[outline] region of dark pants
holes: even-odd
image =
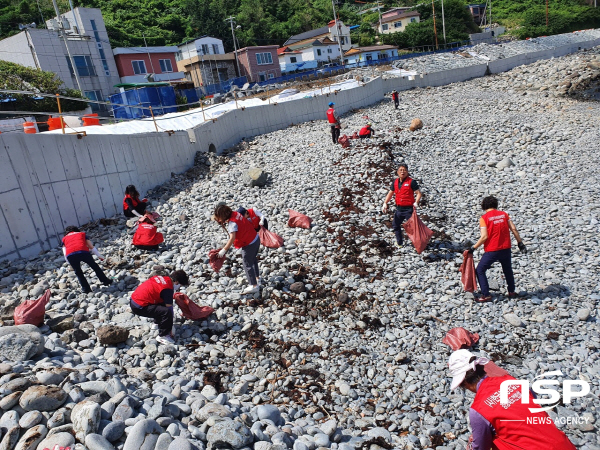
[[[260,275],[258,264],[257,256],[260,245],[260,239],[256,239],[254,243],[250,244],[245,247],[242,247],[241,251],[242,257],[243,267],[245,271],[248,282],[251,285],[256,285],[258,279]]]
[[[489,286],[486,274],[486,272],[496,261],[500,262],[507,284],[508,292],[515,292],[515,285],[514,276],[511,264],[511,248],[508,249],[489,252],[485,252],[476,268],[477,277],[482,295],[487,297],[489,294]]]
[[[173,307],[166,307],[165,304],[154,304],[143,307],[141,307],[131,300],[130,301],[130,306],[133,314],[144,317],[152,318],[159,328],[159,336],[166,336],[171,334],[173,323]]]
[[[137,248],[143,250],[147,250],[154,251],[158,250],[159,245],[158,244],[156,245],[133,245]]]
[[[402,230],[402,223],[407,220],[412,216],[413,210],[412,206],[407,208],[396,209],[394,216],[393,222],[392,223],[392,227],[395,233],[397,243],[401,245],[403,243]]]
[[[331,126],[331,132],[333,143],[336,144],[338,143],[338,139],[340,135],[340,128],[333,126]]]
[[[359,135],[359,138],[362,139],[366,138],[370,138],[372,137],[372,133],[370,133],[366,135]]]
[[[134,208],[139,214],[144,215],[146,211],[147,203],[148,202],[143,202],[139,201],[141,202]],[[124,211],[124,215],[129,218],[137,217],[128,209]]]
[[[84,262],[95,272],[99,280],[104,284],[110,284],[111,280],[107,277],[99,266],[94,260],[92,255],[90,252],[74,253],[67,256],[67,260],[73,268],[82,288],[84,292],[91,292],[90,286],[85,276],[81,267],[81,263]]]
[[[395,110],[396,109],[397,109],[399,105],[399,99],[394,99]]]

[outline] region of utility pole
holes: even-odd
[[[143,34],[143,38],[145,46],[147,51],[147,56],[148,54],[151,69],[153,74],[156,74],[151,57],[151,55],[148,48],[144,32]]]
[[[382,27],[382,19],[380,3],[381,2],[377,1],[377,4],[379,16],[379,27],[381,31],[382,32],[383,32]]]
[[[237,48],[235,35],[233,25],[235,17],[231,16],[226,19],[224,19],[230,23],[233,41],[234,47],[234,51],[236,62],[238,72],[238,76],[242,76],[239,65],[239,61],[237,53]]]
[[[445,46],[447,45],[446,38],[445,22],[444,7],[444,0],[441,0],[442,15],[443,33],[444,42]]]
[[[333,15],[334,15],[335,28],[337,29],[337,37],[339,46],[340,56],[340,62],[342,66],[344,65],[343,52],[341,40],[341,24],[338,25],[338,21],[335,9],[335,0],[332,0]]]
[[[58,21],[59,31],[62,35],[65,45],[67,52],[76,80],[79,91],[83,93],[79,76],[78,71],[73,58],[70,52],[68,45],[68,41],[66,33],[64,29],[64,25],[58,8],[56,0],[52,0],[55,11]]]
[[[435,13],[434,4],[434,0],[432,0],[432,5],[433,21],[435,40],[435,44],[437,50],[438,48],[438,42],[436,24]]]
[[[548,6],[548,0],[546,0],[546,27],[550,26],[549,25],[548,10],[549,9]]]

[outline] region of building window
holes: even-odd
[[[410,19],[411,24],[412,23],[414,23],[418,20],[417,19],[413,17],[413,18]]]
[[[261,72],[258,74],[259,78],[259,82],[265,81],[266,79],[266,74],[265,72]]]
[[[212,44],[213,52],[213,54],[219,54],[219,48],[217,44]]]
[[[143,60],[134,60],[136,61],[132,61],[133,70],[136,75],[142,74],[146,74],[147,73],[145,63]]]
[[[77,68],[78,75],[82,77],[86,77],[97,76],[96,72],[91,60],[90,56],[73,56],[74,63]],[[72,67],[70,58],[67,55],[66,57],[71,75],[74,75],[73,67]]]
[[[256,54],[257,64],[260,65],[268,65],[273,63],[272,56],[270,52],[265,52],[267,53],[258,53]]]
[[[321,56],[322,52],[321,53],[321,49],[317,49],[317,55],[320,56]]]
[[[346,38],[344,36],[340,36],[340,41],[341,45],[345,45],[346,43]]]
[[[401,28],[402,26],[402,21],[397,21],[399,22],[395,22],[394,25],[395,28]]]
[[[270,73],[268,75],[268,79],[273,79],[275,78],[274,74]]]
[[[90,100],[97,101],[104,101],[102,97],[101,91],[97,90],[92,91],[84,91],[84,96]],[[107,110],[106,105],[95,103],[88,103],[93,113],[103,112]]]
[[[290,57],[290,61],[291,63],[295,63],[297,62],[297,58],[295,57]]]
[[[373,58],[371,54],[367,54],[366,57],[366,61],[372,61],[373,59]]]
[[[163,73],[173,72],[172,64],[171,60],[167,59],[163,59],[159,60],[159,61],[162,74]]]
[[[479,14],[479,8],[477,7],[473,7],[472,10],[472,14],[477,15]]]
[[[384,31],[388,30],[389,27],[388,24],[382,24],[382,31]]]
[[[333,53],[333,50],[330,48],[328,48],[327,50],[327,54],[328,52],[329,54]]]

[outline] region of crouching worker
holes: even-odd
[[[133,238],[132,244],[137,248],[144,250],[158,250],[158,245],[164,242],[164,238],[162,233],[157,232],[157,227],[154,225],[155,221],[149,214],[146,214],[138,220],[138,226]]]
[[[189,278],[185,271],[181,270],[176,270],[169,276],[156,276],[152,277],[138,286],[131,296],[130,305],[133,314],[153,319],[159,330],[159,334],[157,341],[166,345],[174,345],[175,343],[172,331],[174,319],[173,310],[173,297],[174,293],[181,285],[185,286],[189,285]]]
[[[247,209],[240,207],[237,211],[252,223],[252,225],[257,233],[262,226],[268,231],[268,222],[266,218],[263,213],[256,209]]]
[[[359,138],[363,139],[364,138],[369,138],[375,135],[375,130],[372,129],[372,125],[369,121],[366,126],[361,129],[359,133]]]
[[[73,268],[84,293],[90,293],[91,289],[81,267],[81,263],[84,262],[95,272],[100,282],[107,286],[113,283],[104,273],[97,263],[93,259],[92,253],[99,257],[102,261],[103,257],[94,246],[92,242],[88,240],[85,232],[81,232],[76,226],[70,226],[65,229],[65,235],[62,240],[63,245],[62,249],[66,260]]]
[[[140,199],[140,195],[135,186],[134,185],[130,185],[126,187],[125,194],[123,202],[123,212],[125,216],[129,218],[136,217],[142,217],[146,212],[147,204],[148,200],[146,198]]]
[[[227,205],[221,204],[216,207],[214,214],[214,220],[222,226],[228,232],[230,237],[226,244],[219,253],[220,258],[224,257],[233,244],[236,249],[241,249],[243,266],[249,285],[241,294],[255,294],[259,292],[259,271],[257,255],[260,247],[260,239],[252,223],[241,214],[233,211]]]
[[[494,377],[486,375],[484,366],[487,358],[477,358],[461,349],[451,354],[449,361],[449,374],[452,378],[451,389],[461,388],[473,392],[475,397],[469,411],[469,416],[472,433],[469,447],[473,450],[487,450],[491,449],[506,450],[516,449],[539,450],[575,450],[575,446],[569,441],[566,435],[555,426],[554,422],[546,412],[531,412],[530,408],[536,408],[540,406],[533,402],[534,395],[528,391],[529,403],[523,401],[526,393],[522,391],[522,386],[514,385],[509,391],[507,404],[501,401],[501,383],[516,379],[509,375]]]

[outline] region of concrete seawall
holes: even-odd
[[[141,192],[167,181],[173,173],[180,173],[192,166],[196,151],[222,150],[235,144],[242,139],[284,128],[294,124],[315,120],[324,120],[324,113],[330,101],[335,101],[337,111],[342,114],[354,109],[374,104],[393,89],[406,90],[417,87],[440,86],[506,71],[515,67],[593,47],[600,44],[600,38],[588,41],[520,55],[462,68],[420,75],[413,79],[405,78],[375,79],[358,88],[341,91],[334,95],[309,98],[230,111],[214,122],[205,122],[185,132],[126,135],[92,135],[84,136],[48,134],[35,135],[17,134],[0,134],[0,164],[2,168],[0,179],[0,260],[33,256],[58,245],[64,228],[69,225],[78,225],[122,212],[123,189],[129,184],[135,184]]]

